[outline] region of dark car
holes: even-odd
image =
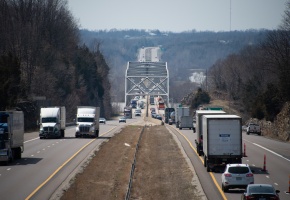
[[[242,196],[241,200],[254,199],[272,200],[278,200],[280,199],[278,193],[280,193],[280,191],[275,189],[272,185],[268,184],[249,184],[246,189]]]
[[[161,120],[162,120],[162,117],[160,115],[156,114],[155,118]]]

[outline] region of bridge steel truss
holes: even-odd
[[[167,104],[169,101],[169,75],[167,66],[167,62],[128,62],[126,71],[125,86],[125,105],[129,105],[131,100],[134,96],[147,95],[161,96]]]

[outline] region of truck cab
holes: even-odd
[[[65,111],[65,107],[48,107],[46,108],[41,108],[40,113],[40,128],[39,135],[40,139],[49,138],[59,138],[64,137],[65,125],[66,120],[64,119],[66,118]]]
[[[79,106],[77,109],[76,129],[75,137],[77,138],[80,137],[93,137],[95,138],[99,137],[99,122],[100,108],[98,107],[83,106]]]

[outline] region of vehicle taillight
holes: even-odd
[[[254,174],[250,173],[245,176],[247,177],[253,177],[253,175]]]
[[[270,197],[270,200],[279,200],[279,197],[275,196],[276,197]]]
[[[224,174],[225,177],[231,177],[233,176],[229,173]]]
[[[246,196],[246,200],[251,200],[256,198],[252,196]]]

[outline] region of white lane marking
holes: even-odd
[[[12,168],[7,168],[7,171],[10,171],[11,169]]]
[[[260,145],[255,143],[252,143],[255,145],[273,154],[286,160],[290,162],[290,159],[288,159],[279,154],[275,152]]]
[[[40,153],[40,151],[37,151],[37,153]]]
[[[266,177],[267,178],[269,178],[268,174]]]
[[[24,143],[30,142],[36,140],[40,138],[38,137],[30,140],[25,141]]]
[[[34,155],[31,155],[31,157],[34,157]]]
[[[277,186],[278,186],[278,183],[273,183]]]

